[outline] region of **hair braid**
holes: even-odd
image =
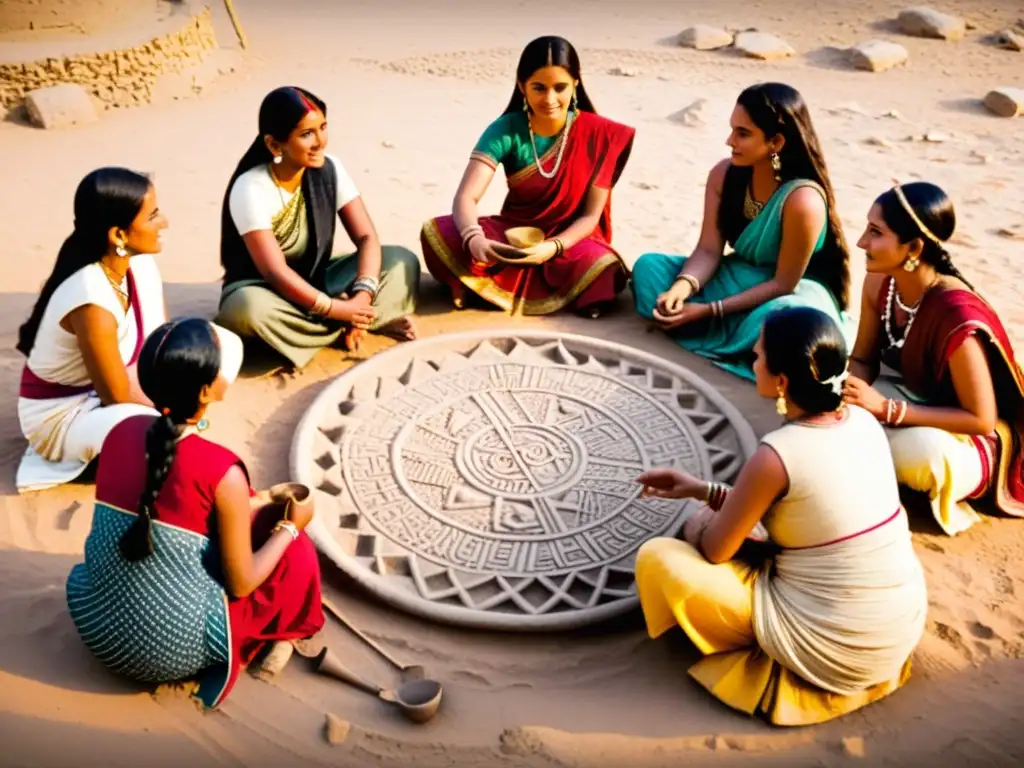
[[[849,308],[850,281],[850,252],[838,214],[835,196],[822,149],[812,130],[806,133],[810,140],[806,141],[806,145],[811,164],[823,182],[822,186],[825,192],[827,209],[827,226],[835,247],[833,251],[839,264],[833,264],[829,281],[830,285],[841,308],[845,310]]]
[[[964,283],[971,291],[975,291],[974,286],[967,280],[959,269],[954,264],[948,251],[940,246],[933,245],[937,253],[934,260],[934,267],[938,273],[954,277]]]
[[[138,562],[153,553],[152,530],[152,520],[155,516],[155,501],[166,480],[176,454],[178,429],[170,415],[165,414],[156,419],[146,432],[146,452],[147,474],[146,484],[140,499],[137,517],[121,539],[119,544],[122,555],[130,562]]]

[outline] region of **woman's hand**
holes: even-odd
[[[843,400],[848,404],[858,406],[868,411],[878,420],[882,421],[886,414],[887,398],[862,379],[851,375],[847,379],[843,391]]]
[[[707,484],[686,473],[669,469],[655,469],[644,473],[637,477],[637,482],[641,483],[644,487],[642,492],[644,496],[671,499],[698,498],[703,497],[707,489]]]
[[[489,266],[493,265],[499,261],[497,255],[492,246],[492,241],[482,235],[478,235],[471,238],[466,245],[466,247],[472,259],[482,265]]]
[[[361,291],[355,298],[347,299],[336,299],[332,301],[331,310],[329,316],[333,319],[350,325],[355,328],[365,330],[369,329],[376,316],[374,308],[370,305],[369,297]],[[365,300],[359,297],[366,296]]]
[[[677,280],[669,289],[658,297],[655,310],[655,315],[670,319],[681,311],[685,303],[693,294],[693,287],[687,280]]]
[[[683,531],[683,537],[685,541],[695,547],[699,552],[702,535],[705,529],[712,519],[715,513],[709,506],[702,506],[700,509],[689,517],[684,524]]]
[[[655,320],[663,330],[670,330],[710,317],[710,304],[692,304],[683,304],[680,310],[672,315],[664,315],[656,307],[652,313]]]
[[[553,240],[546,240],[534,245],[526,248],[518,249],[525,255],[532,258],[537,258],[546,261],[552,258],[556,255],[558,250],[557,246]]]
[[[293,523],[300,531],[304,530],[312,519],[314,514],[314,501],[313,494],[310,494],[308,498],[303,502],[293,501],[286,506],[285,519]]]

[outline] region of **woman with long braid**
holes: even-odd
[[[242,359],[241,340],[204,320],[193,318],[169,322],[154,331],[143,346],[138,362],[139,384],[160,415],[131,417],[114,428],[104,443],[97,473],[95,514],[85,550],[85,562],[73,568],[67,584],[68,607],[84,642],[111,670],[137,680],[157,683],[198,677],[197,697],[209,707],[217,706],[232,687],[241,665],[249,663],[266,643],[307,638],[323,627],[319,567],[315,547],[302,531],[312,518],[312,502],[292,506],[288,519],[282,519],[279,505],[266,504],[267,496],[251,491],[245,466],[233,452],[200,436],[209,404],[221,400]]]
[[[988,500],[1007,515],[1024,516],[1024,478],[1021,473],[1024,430],[1024,380],[1006,332],[996,313],[955,267],[945,246],[955,231],[954,205],[944,191],[932,183],[917,182],[896,186],[878,197],[868,214],[867,226],[857,245],[866,252],[866,269],[859,328],[845,395],[847,402],[864,407],[886,426],[899,483],[927,495],[935,518],[946,533],[953,536],[974,524],[979,518],[972,504]],[[888,398],[873,387],[883,364],[900,374],[902,397]]]

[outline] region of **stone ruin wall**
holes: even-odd
[[[151,101],[153,87],[161,76],[180,72],[205,60],[217,47],[210,8],[205,9],[188,20],[180,30],[162,35],[135,47],[98,53],[82,54],[15,64],[0,64],[0,107],[13,108],[22,105],[26,95],[31,91],[65,82],[78,83],[107,107],[127,107]]]

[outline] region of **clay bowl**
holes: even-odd
[[[505,231],[505,236],[511,246],[522,249],[531,247],[544,241],[545,237],[543,230],[535,227],[524,226],[520,227],[511,228]]]

